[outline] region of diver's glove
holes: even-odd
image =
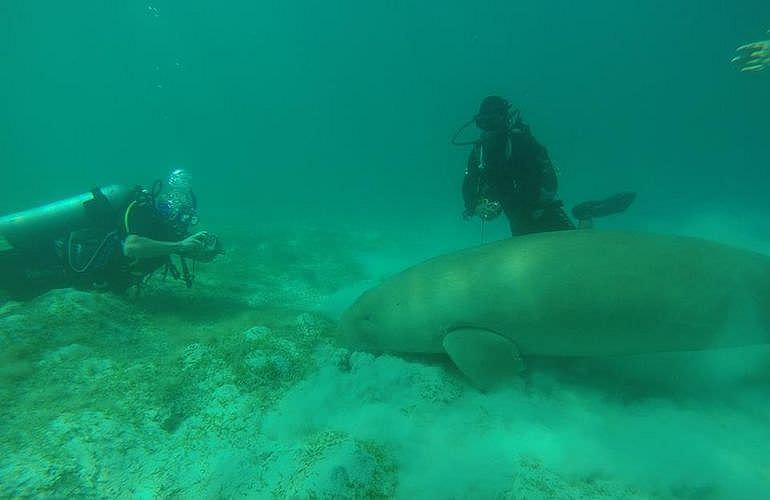
[[[185,257],[196,257],[199,253],[204,251],[207,247],[206,242],[209,237],[209,233],[202,231],[189,236],[188,236],[176,244],[176,249],[175,253]]]
[[[758,72],[770,67],[770,40],[764,40],[755,42],[740,46],[736,50],[737,55],[732,60],[741,72]]]

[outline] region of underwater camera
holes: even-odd
[[[207,233],[203,236],[202,241],[205,247],[196,255],[196,260],[203,262],[211,262],[218,254],[224,254],[224,247],[219,237],[211,233]]]

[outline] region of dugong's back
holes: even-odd
[[[564,355],[604,355],[727,347],[767,342],[770,329],[770,259],[762,255],[695,238],[589,230],[539,234],[511,239],[436,258],[409,269],[383,285],[382,294],[399,294],[407,290],[413,307],[405,311],[403,328],[435,331],[412,331],[414,336],[438,335],[441,330],[470,326],[491,330],[512,339],[523,354]]]

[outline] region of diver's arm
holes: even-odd
[[[131,259],[144,259],[167,256],[178,252],[180,243],[178,242],[167,242],[159,241],[136,235],[128,235],[123,244],[123,252],[125,256]]]
[[[168,242],[160,241],[133,234],[127,236],[123,244],[123,252],[125,256],[131,259],[144,259],[167,256],[172,254],[189,255],[194,255],[201,251],[205,248],[205,239],[208,233],[200,232],[183,240],[176,242]]]

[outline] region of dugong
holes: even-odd
[[[393,276],[359,297],[341,316],[337,332],[342,342],[353,348],[396,353],[445,353],[478,388],[488,388],[503,376],[521,371],[525,356],[610,356],[658,352],[700,350],[768,343],[770,339],[770,258],[764,255],[697,238],[670,235],[590,230],[574,230],[520,236],[433,258]]]

